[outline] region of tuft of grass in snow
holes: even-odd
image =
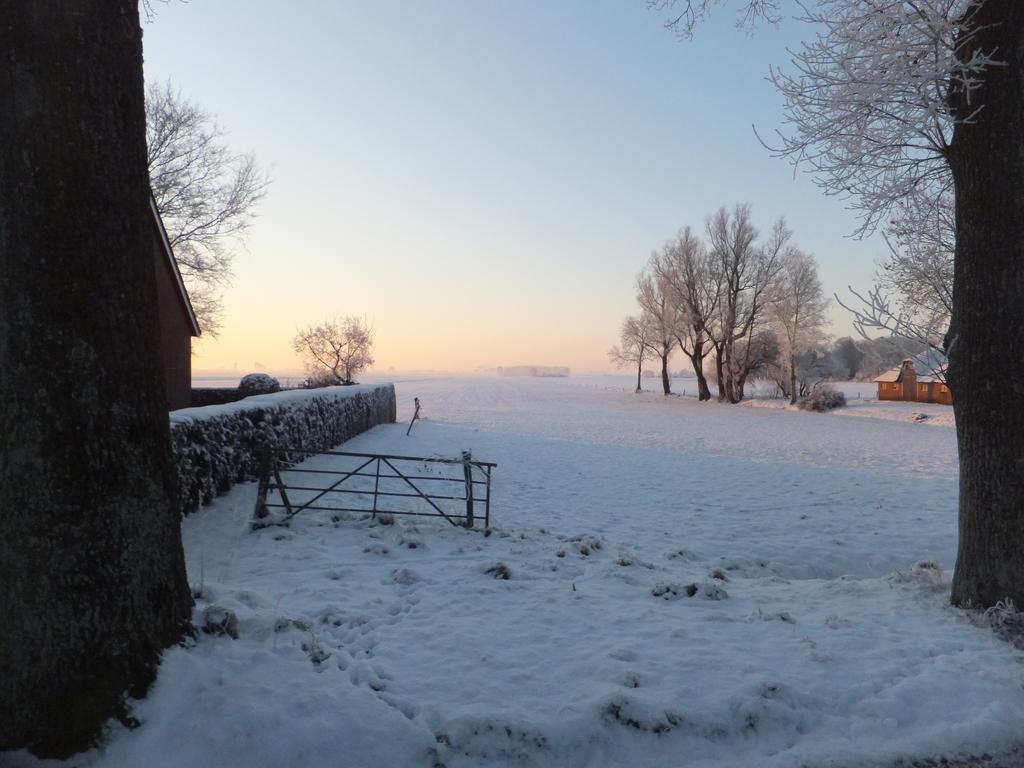
[[[1017,609],[1012,599],[1006,598],[984,612],[983,617],[996,634],[1001,638],[1011,643],[1019,649],[1024,650],[1024,612]]]
[[[659,582],[652,590],[651,594],[655,597],[660,597],[666,600],[674,600],[684,597],[696,597],[707,600],[722,600],[728,598],[728,593],[716,584],[706,583],[690,583],[684,585],[672,582]]]
[[[491,576],[496,579],[505,580],[509,580],[511,577],[511,571],[507,565],[503,562],[499,562],[490,566],[484,570],[484,573]]]

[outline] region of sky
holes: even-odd
[[[293,371],[302,367],[290,344],[297,330],[333,317],[363,317],[375,328],[375,369],[468,371],[506,365],[565,365],[578,372],[611,370],[607,355],[623,318],[636,311],[633,281],[649,255],[686,224],[702,230],[705,214],[739,201],[752,203],[755,222],[763,231],[784,215],[801,247],[815,254],[827,293],[867,287],[885,248],[879,237],[853,241],[856,218],[840,199],[823,197],[811,178],[769,154],[754,134],[768,137],[783,124],[782,101],[765,77],[812,29],[793,20],[749,34],[735,29],[733,11],[721,7],[691,42],[681,41],[661,26],[665,15],[647,9],[645,0],[457,0],[362,2],[170,0],[143,29],[146,80],[171,82],[184,96],[217,116],[234,151],[253,152],[275,179],[243,247],[237,252],[221,335],[197,341],[193,372]],[[845,310],[832,308],[833,334],[852,333]]]

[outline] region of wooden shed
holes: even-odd
[[[201,334],[197,319],[171,248],[168,237],[155,202],[151,196],[150,207],[152,215],[161,350],[163,359],[168,406],[172,410],[191,406],[191,339]]]
[[[941,377],[933,374],[918,374],[914,359],[908,358],[903,360],[900,366],[885,372],[874,379],[878,386],[878,400],[932,403],[952,405],[952,396],[946,383]]]

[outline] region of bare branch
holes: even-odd
[[[664,23],[665,28],[673,32],[681,39],[692,39],[696,27],[710,15],[712,7],[723,4],[724,0],[648,0],[647,6],[650,10],[669,13]],[[749,31],[754,29],[759,21],[774,25],[782,19],[778,0],[746,0],[740,4],[737,14],[736,28]]]
[[[226,134],[210,114],[180,96],[169,83],[148,85],[146,97],[148,160],[152,191],[169,237],[171,246],[199,317],[208,321],[201,325],[207,334],[215,337],[222,309],[221,291],[232,278],[233,246],[240,245],[269,186],[270,178],[260,167],[252,154],[236,154],[225,144]]]
[[[947,158],[954,125],[985,119],[980,104],[954,114],[949,96],[956,91],[968,105],[987,68],[1002,65],[998,52],[976,50],[968,57],[958,56],[972,40],[971,22],[978,5],[970,0],[872,0],[860,2],[845,0],[801,1],[802,20],[819,28],[819,33],[791,56],[790,70],[771,69],[769,78],[786,100],[785,125],[773,143],[762,141],[774,154],[810,171],[825,194],[842,196],[861,218],[857,236],[873,232],[906,197],[919,193],[936,199],[951,187]]]

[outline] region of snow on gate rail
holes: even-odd
[[[252,529],[286,524],[303,510],[399,515],[443,517],[453,525],[473,528],[482,508],[485,528],[490,526],[491,476],[496,463],[474,460],[467,450],[460,458],[426,457],[285,448],[269,448],[262,451],[258,490]],[[285,511],[274,516],[273,509]]]

